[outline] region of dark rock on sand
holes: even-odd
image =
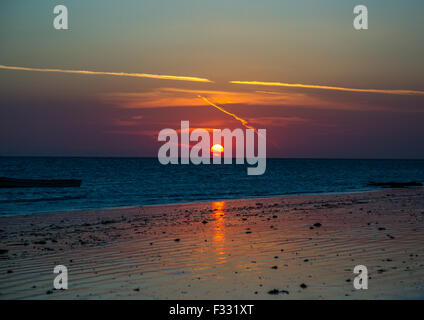
[[[111,224],[118,222],[119,221],[113,220],[102,220],[101,223],[102,224],[104,225]]]
[[[303,283],[299,286],[303,289],[306,289],[307,287],[307,285]]]
[[[268,294],[272,295],[285,294],[289,294],[289,291],[285,290],[282,290],[274,289],[269,291],[268,290]]]

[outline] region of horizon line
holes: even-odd
[[[386,157],[382,158],[368,157],[267,157],[262,159],[266,159],[289,160],[415,160],[424,161],[424,157],[420,158],[398,158]],[[41,155],[0,155],[0,159],[3,158],[98,158],[133,159],[157,159],[157,156],[112,156],[114,155],[106,156],[102,155],[96,156],[82,156],[52,155],[45,156]],[[231,159],[238,159],[235,157],[231,157]],[[179,156],[178,159],[182,159]],[[210,157],[211,159],[214,157]],[[245,158],[240,159],[246,159]]]

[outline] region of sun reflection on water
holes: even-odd
[[[213,238],[215,246],[215,251],[220,261],[220,263],[224,263],[227,259],[226,255],[225,246],[225,214],[224,209],[226,204],[225,201],[218,201],[212,203],[212,213],[215,219],[214,234]]]

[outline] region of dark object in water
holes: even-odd
[[[0,188],[31,188],[35,187],[40,188],[46,188],[69,187],[80,187],[82,180],[71,179],[67,180],[54,180],[32,179],[18,179],[12,178],[0,177]]]
[[[423,186],[423,184],[419,182],[413,181],[409,182],[371,182],[367,185],[372,186],[374,186],[386,188],[399,188],[414,187]]]

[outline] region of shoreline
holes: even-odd
[[[103,209],[0,217],[0,299],[215,299],[386,299],[395,298],[424,299],[424,188],[374,190],[365,192],[258,198]],[[69,268],[69,290],[53,290],[53,267],[61,263]],[[352,284],[354,267],[360,264],[367,265],[370,277],[368,290],[355,290]],[[275,288],[281,294],[270,294]]]
[[[96,211],[128,209],[132,209],[142,207],[172,206],[207,203],[221,201],[229,202],[230,201],[240,201],[244,200],[246,201],[258,199],[258,200],[265,199],[292,197],[336,195],[375,192],[386,190],[392,190],[388,188],[363,188],[365,189],[354,191],[345,191],[323,192],[311,192],[286,194],[280,195],[264,196],[241,198],[215,199],[201,200],[197,200],[190,202],[175,202],[158,204],[132,205],[128,206],[112,207],[101,207],[95,208],[77,209],[59,210],[39,212],[34,213],[12,214],[8,214],[0,215],[0,219],[18,216],[26,216],[63,213]]]

